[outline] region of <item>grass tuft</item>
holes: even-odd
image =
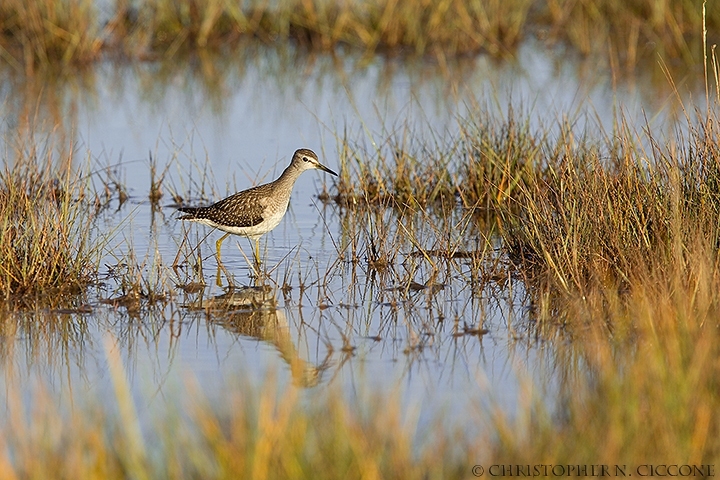
[[[93,217],[91,210],[82,200],[86,194],[86,185],[71,168],[59,166],[51,152],[43,156],[36,151],[26,152],[19,151],[13,159],[6,159],[4,168],[0,172],[0,285],[0,293],[5,299],[12,298],[44,296],[49,299],[68,294],[78,294],[92,281],[96,267],[99,245],[91,236]]]
[[[680,273],[693,255],[718,245],[720,204],[717,188],[720,177],[720,151],[717,147],[718,135],[713,121],[692,127],[689,137],[662,144],[650,134],[634,136],[622,125],[620,139],[597,145],[579,144],[575,149],[563,151],[560,147],[546,149],[557,153],[544,157],[544,169],[535,173],[536,179],[531,185],[524,184],[514,197],[518,207],[505,217],[508,222],[503,236],[511,256],[527,279],[540,278],[549,281],[561,291],[584,294],[590,289],[610,285],[626,290],[630,285],[645,284],[645,278],[652,272],[670,276]]]

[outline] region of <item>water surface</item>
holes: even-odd
[[[428,61],[403,62],[378,58],[366,64],[352,58],[319,57],[261,48],[224,58],[195,57],[177,64],[102,64],[78,77],[18,93],[19,79],[9,80],[1,87],[5,131],[27,124],[37,137],[51,130],[61,145],[73,144],[78,167],[90,170],[100,184],[113,180],[130,196],[122,203],[116,191],[97,224],[101,232],[114,232],[101,269],[101,285],[90,293],[86,313],[46,311],[18,313],[12,326],[6,322],[0,364],[6,389],[27,397],[38,390],[69,404],[86,395],[113,399],[106,349],[119,349],[142,419],[179,401],[192,383],[212,402],[222,406],[227,394],[247,380],[261,385],[270,374],[315,393],[333,385],[359,397],[377,390],[399,394],[405,403],[419,407],[424,418],[443,412],[452,424],[494,400],[511,416],[525,385],[544,389],[551,404],[566,373],[550,343],[536,339],[528,322],[528,306],[521,283],[503,280],[473,289],[471,260],[454,259],[438,279],[424,261],[413,256],[411,243],[397,244],[401,274],[386,276],[340,257],[356,235],[373,222],[317,197],[319,191],[333,191],[333,178],[318,172],[304,173],[296,184],[287,216],[261,243],[269,274],[259,307],[247,308],[243,299],[219,298],[227,292],[215,284],[214,245],[220,234],[205,227],[178,222],[173,195],[192,204],[209,203],[244,188],[277,178],[297,148],[312,148],[329,168],[339,170],[338,148],[345,137],[370,153],[390,137],[443,138],[457,133],[461,119],[488,113],[505,117],[510,109],[526,113],[539,130],[566,119],[580,131],[608,134],[620,113],[640,129],[646,120],[654,127],[672,126],[678,110],[671,91],[652,72],[618,82],[605,67],[562,57],[531,43],[519,49],[516,61],[498,62],[480,58],[447,67]],[[255,284],[244,255],[251,256],[251,243],[233,236],[224,242],[223,260],[238,287]],[[146,285],[168,293],[173,300],[131,308],[113,300],[128,292],[119,278],[142,278]],[[197,279],[189,267],[200,252],[207,287],[201,295],[175,287]],[[149,200],[153,161],[162,180],[163,197],[155,208]],[[398,234],[397,217],[385,211],[388,237]],[[177,256],[184,265],[177,277],[170,267]],[[692,99],[694,87],[681,86],[681,94]],[[409,289],[410,281],[432,286],[426,289]],[[431,239],[435,233],[427,226],[420,236]]]

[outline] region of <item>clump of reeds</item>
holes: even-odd
[[[97,244],[93,243],[91,229],[93,216],[85,202],[81,201],[86,192],[86,185],[70,167],[58,165],[52,153],[42,154],[32,150],[27,152],[19,151],[13,157],[7,156],[0,174],[0,280],[0,293],[4,298],[47,295],[47,299],[80,292],[91,280],[96,267]]]
[[[388,138],[384,147],[378,147],[372,152],[367,152],[343,138],[340,150],[341,175],[336,185],[337,193],[334,198],[339,204],[350,206],[360,204],[393,206],[402,209],[441,203],[451,207],[455,204],[456,187],[453,181],[450,165],[453,148],[427,145],[416,147],[405,143],[406,138]]]
[[[514,198],[519,190],[528,187],[538,169],[542,164],[541,151],[544,134],[538,135],[531,131],[529,117],[518,120],[515,113],[510,109],[507,116],[502,122],[483,116],[467,119],[461,123],[462,149],[459,154],[455,188],[458,193],[463,206],[493,211],[499,206],[514,205]]]
[[[544,278],[560,290],[577,294],[599,286],[613,285],[622,289],[641,282],[651,272],[677,273],[676,268],[685,264],[687,255],[691,256],[699,238],[705,246],[716,245],[719,235],[717,219],[720,209],[716,189],[720,179],[720,150],[717,146],[717,132],[712,121],[691,129],[689,136],[664,145],[650,134],[644,142],[649,147],[643,147],[642,137],[633,135],[625,126],[620,126],[617,139],[605,144],[569,144],[570,133],[566,132],[557,146],[547,148],[550,154],[544,157],[543,168],[535,173],[536,179],[518,190],[514,200],[518,208],[505,217],[507,222],[503,237],[510,254],[527,279]]]
[[[562,41],[584,54],[609,55],[612,65],[622,64],[630,70],[641,60],[659,53],[667,58],[678,58],[686,65],[698,63],[703,23],[701,5],[693,0],[642,0],[638,2],[574,0],[450,0],[446,2],[374,0],[369,2],[317,0],[297,0],[234,2],[223,0],[117,0],[104,26],[93,0],[8,0],[0,3],[0,56],[19,70],[31,72],[39,65],[84,63],[99,58],[101,53],[117,54],[144,59],[173,56],[180,51],[221,50],[244,39],[258,40],[263,43],[302,45],[313,50],[331,50],[348,45],[369,55],[381,52],[431,56],[445,63],[448,58],[486,53],[499,58],[513,53],[520,43],[536,33],[545,38]],[[707,30],[713,33],[720,24],[720,7],[713,1],[707,5]]]
[[[386,205],[401,208],[425,208],[439,206],[452,209],[458,206],[471,209],[496,210],[499,206],[515,205],[514,198],[522,187],[528,187],[542,167],[543,159],[541,150],[544,146],[546,133],[531,131],[529,117],[520,118],[510,109],[507,119],[499,120],[485,114],[459,119],[460,133],[432,143],[413,141],[408,127],[397,136],[393,136],[381,142],[375,141],[375,149],[369,153],[357,142],[351,142],[346,138],[342,139],[339,154],[342,166],[335,199],[340,205]]]

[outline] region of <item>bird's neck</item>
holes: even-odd
[[[292,185],[297,179],[302,172],[303,171],[297,168],[296,169],[293,165],[289,165],[283,172],[276,182],[279,184],[288,184]]]

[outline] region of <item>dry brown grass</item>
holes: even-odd
[[[93,209],[82,200],[87,192],[87,186],[65,161],[59,161],[53,153],[40,153],[33,147],[28,150],[18,149],[12,156],[6,151],[5,165],[0,174],[0,265],[0,292],[5,299],[40,296],[59,304],[64,294],[78,294],[91,282],[96,268],[98,250],[102,242],[92,238]]]

